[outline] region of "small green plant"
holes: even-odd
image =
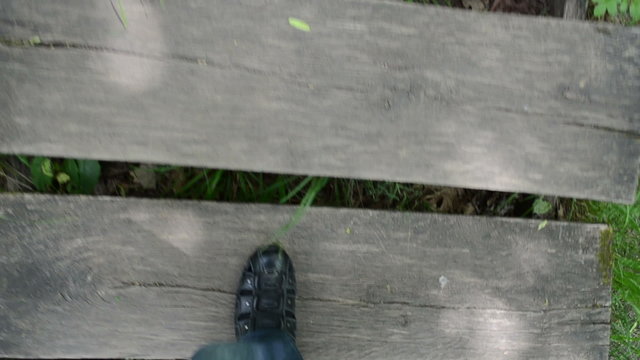
[[[65,182],[61,182],[60,185],[66,185],[66,189],[69,193],[80,194],[88,194],[93,193],[100,177],[101,169],[99,162],[94,160],[85,160],[65,159],[62,166],[64,172],[60,174],[64,174],[69,175],[66,177],[62,177]]]
[[[30,163],[30,169],[31,173],[32,181],[37,190],[42,192],[49,191],[53,183],[53,174],[52,163],[49,158],[39,157],[34,157]]]
[[[611,16],[624,15],[628,14],[634,22],[640,22],[640,0],[593,0],[595,6],[593,12],[594,16],[600,18],[604,17],[607,13]]]
[[[23,157],[19,157],[22,162],[29,166],[31,174],[31,179],[37,191],[46,192],[53,190],[56,183],[60,189],[73,194],[89,194],[93,192],[98,182],[100,176],[101,170],[99,162],[94,160],[86,160],[66,159],[60,163],[45,157],[35,157],[29,162]]]
[[[533,213],[537,215],[544,215],[551,211],[553,207],[551,203],[547,201],[540,197],[539,197],[537,198],[536,198],[533,204]]]

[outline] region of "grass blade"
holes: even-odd
[[[315,178],[310,176],[306,178],[284,197],[280,199],[280,203],[282,204],[287,202],[288,201],[300,192],[308,183],[314,179]]]
[[[212,181],[207,183],[207,190],[205,195],[205,199],[211,199],[214,197],[214,193],[217,188],[217,186],[221,179],[224,172],[223,170],[217,170],[214,174]]]
[[[300,204],[291,218],[288,223],[284,225],[279,229],[276,232],[273,237],[274,242],[278,240],[287,233],[295,226],[300,222],[307,210],[313,202],[317,195],[324,187],[328,183],[328,178],[312,178],[311,183],[307,192],[303,198]]]

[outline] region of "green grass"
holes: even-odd
[[[610,355],[612,359],[640,359],[640,220],[640,191],[634,205],[627,206],[600,202],[588,202],[584,204],[582,214],[578,217],[588,221],[608,223],[613,232],[613,263],[611,345]]]
[[[312,205],[383,209],[406,211],[435,211],[447,213],[459,213],[540,218],[540,214],[535,214],[535,204],[540,204],[539,197],[534,195],[500,193],[389,182],[346,179],[338,179],[244,172],[170,166],[153,166],[145,170],[153,173],[156,185],[154,189],[146,189],[136,181],[134,174],[141,166],[127,163],[103,163],[102,179],[96,190],[100,195],[158,197],[240,202],[299,204],[298,210],[289,222],[283,225],[273,237],[275,242],[302,218],[307,208]],[[634,205],[627,206],[608,203],[560,199],[554,200],[554,211],[545,217],[573,221],[607,223],[613,231],[613,254],[611,359],[640,359],[640,194]],[[7,191],[7,181],[12,181],[14,191],[33,191],[34,187],[28,171],[29,160],[24,158],[0,157],[0,191]],[[53,185],[50,192],[68,194],[66,187]],[[54,169],[59,167],[63,160],[52,159]]]
[[[437,197],[441,195],[441,188],[430,186],[373,181],[346,179],[326,179],[318,185],[318,178],[305,176],[284,175],[171,166],[160,166],[144,167],[128,163],[106,163],[102,162],[102,178],[96,189],[97,194],[119,196],[143,196],[241,202],[292,204],[301,204],[311,189],[315,189],[314,201],[315,205],[423,211],[428,211],[438,205]],[[31,157],[0,157],[0,192],[9,181],[14,184],[11,188],[15,191],[27,192],[37,190],[30,172]],[[48,192],[64,194],[69,193],[66,187],[56,182],[59,174],[64,171],[64,159],[50,159],[52,171],[52,183],[48,188]],[[147,188],[135,176],[141,172],[150,172],[155,184],[154,188]]]

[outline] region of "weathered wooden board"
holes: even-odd
[[[556,17],[561,17],[567,20],[584,20],[586,15],[587,7],[589,0],[552,0],[547,4],[549,4],[548,15]]]
[[[561,3],[563,6],[563,11],[562,15],[564,19],[573,20],[584,20],[587,14],[587,9],[589,1],[587,0],[567,0]]]
[[[122,10],[108,1],[43,1],[8,0],[0,2],[0,37],[10,46],[0,46],[0,152],[178,164],[259,171],[399,181],[632,202],[637,183],[640,153],[640,29],[541,18],[478,13],[381,1],[359,0],[192,1],[188,2],[124,1]],[[310,25],[310,33],[289,26],[288,17],[300,17]],[[36,37],[38,46],[16,47],[16,41]]]
[[[178,164],[259,171],[399,181],[630,202],[634,200],[640,156],[640,29],[554,19],[479,13],[382,1],[360,0],[189,1],[122,1],[123,7],[108,1],[51,1],[7,0],[0,2],[0,36],[8,46],[0,46],[0,152]],[[310,24],[310,32],[299,31],[288,24],[288,17],[297,17]],[[36,37],[38,46],[16,47],[16,41]]]
[[[325,208],[313,208],[282,241],[294,260],[299,282],[299,344],[305,359],[605,359],[608,355],[610,302],[609,270],[600,266],[600,258],[607,259],[607,246],[599,247],[603,226],[551,222],[539,231],[537,221]],[[35,195],[4,195],[0,197],[0,357],[35,358],[185,358],[206,342],[231,340],[234,293],[242,265],[256,246],[267,243],[296,209],[284,206]]]

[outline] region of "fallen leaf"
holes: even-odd
[[[548,220],[543,220],[543,221],[539,223],[538,227],[538,231],[539,231],[546,227],[548,223]]]
[[[156,174],[154,171],[154,166],[144,164],[139,167],[133,170],[132,173],[134,181],[135,182],[141,185],[143,189],[156,189]]]
[[[64,184],[70,181],[71,179],[69,175],[63,172],[61,172],[56,175],[56,180],[57,180],[59,184]]]
[[[305,22],[299,19],[291,17],[289,17],[288,21],[291,26],[297,29],[302,31],[309,32],[310,30],[310,26]]]

